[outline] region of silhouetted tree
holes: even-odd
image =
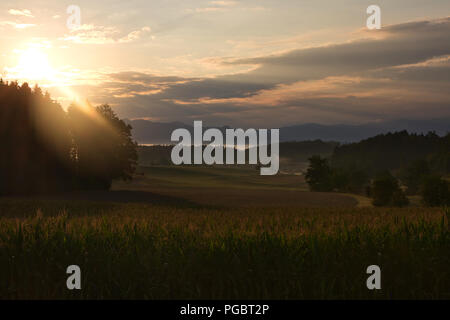
[[[0,81],[0,143],[2,150],[0,154],[0,194],[25,194],[46,192],[57,189],[64,189],[67,183],[66,179],[70,176],[70,135],[66,122],[66,116],[60,105],[51,100],[49,95],[43,95],[41,89],[36,87],[32,90],[26,82],[20,86],[15,82],[7,83]]]
[[[116,116],[109,106],[78,108],[72,107],[67,114],[59,104],[52,100],[48,93],[43,94],[42,90],[37,86],[32,89],[25,83],[20,85],[16,82],[7,83],[0,79],[0,195],[11,194],[29,194],[70,190],[74,188],[109,188],[113,179],[130,179],[137,161],[136,145],[131,138],[131,128]]]
[[[73,155],[76,159],[76,170],[78,178],[79,187],[83,188],[98,189],[109,189],[113,179],[131,179],[137,160],[136,144],[131,137],[131,127],[118,118],[111,108],[107,105],[103,105],[95,108],[87,104],[72,104],[68,110],[71,131],[73,136],[74,148]]]
[[[311,190],[314,191],[328,192],[333,190],[332,170],[327,159],[320,156],[313,156],[309,159],[309,163],[310,163],[305,176],[306,181],[309,185]]]
[[[380,135],[355,143],[343,145],[336,147],[330,161],[332,166],[338,168],[349,168],[365,171],[371,178],[378,173],[386,170],[390,171],[402,168],[405,168],[415,161],[424,159],[428,156],[436,153],[443,148],[444,139],[432,132],[425,135],[421,134],[409,134],[406,130],[401,132],[389,133]]]

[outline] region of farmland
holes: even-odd
[[[116,183],[109,193],[92,192],[45,197],[0,199],[0,298],[5,299],[117,299],[326,299],[450,299],[450,213],[442,208],[424,208],[416,206],[404,208],[383,208],[359,207],[356,198],[348,195],[307,192],[301,175],[279,175],[262,181],[256,170],[249,168],[144,167],[132,183]],[[369,291],[366,286],[366,268],[374,263],[382,269],[382,290]],[[75,264],[82,269],[82,290],[69,291],[66,287],[66,267]]]

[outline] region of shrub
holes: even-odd
[[[373,198],[373,206],[393,206],[400,207],[408,205],[409,201],[402,189],[400,187],[397,179],[390,174],[389,172],[385,172],[374,179],[371,190],[371,194]]]

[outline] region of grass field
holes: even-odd
[[[355,196],[332,193],[312,193],[308,191],[308,187],[302,176],[291,174],[281,174],[274,176],[260,176],[258,170],[251,166],[221,167],[184,166],[180,167],[168,166],[155,166],[151,167],[140,168],[140,174],[131,183],[119,182],[114,185],[114,190],[129,190],[151,192],[174,197],[202,205],[248,207],[288,206],[305,207],[317,207],[356,206],[359,202]]]
[[[157,167],[144,169],[146,173],[131,184],[116,184],[113,192],[63,195],[58,197],[0,199],[0,299],[92,298],[195,299],[358,299],[366,298],[421,299],[450,299],[450,213],[441,208],[410,207],[401,209],[357,207],[357,201],[350,196],[336,194],[335,203],[330,205],[331,194],[312,194],[304,190],[298,176],[279,176],[263,181],[249,169],[226,168],[180,168]],[[82,272],[82,290],[69,291],[66,287],[66,267],[73,264],[80,265]],[[382,291],[369,291],[366,286],[366,267],[378,264],[382,271]]]

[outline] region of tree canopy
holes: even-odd
[[[67,112],[46,93],[37,86],[32,89],[27,83],[20,85],[16,82],[7,83],[0,80],[0,145],[2,150],[0,154],[0,194],[30,194],[91,188],[109,189],[113,179],[130,179],[137,161],[136,144],[131,137],[131,127],[118,118],[108,104],[95,108],[87,104],[72,104]]]

